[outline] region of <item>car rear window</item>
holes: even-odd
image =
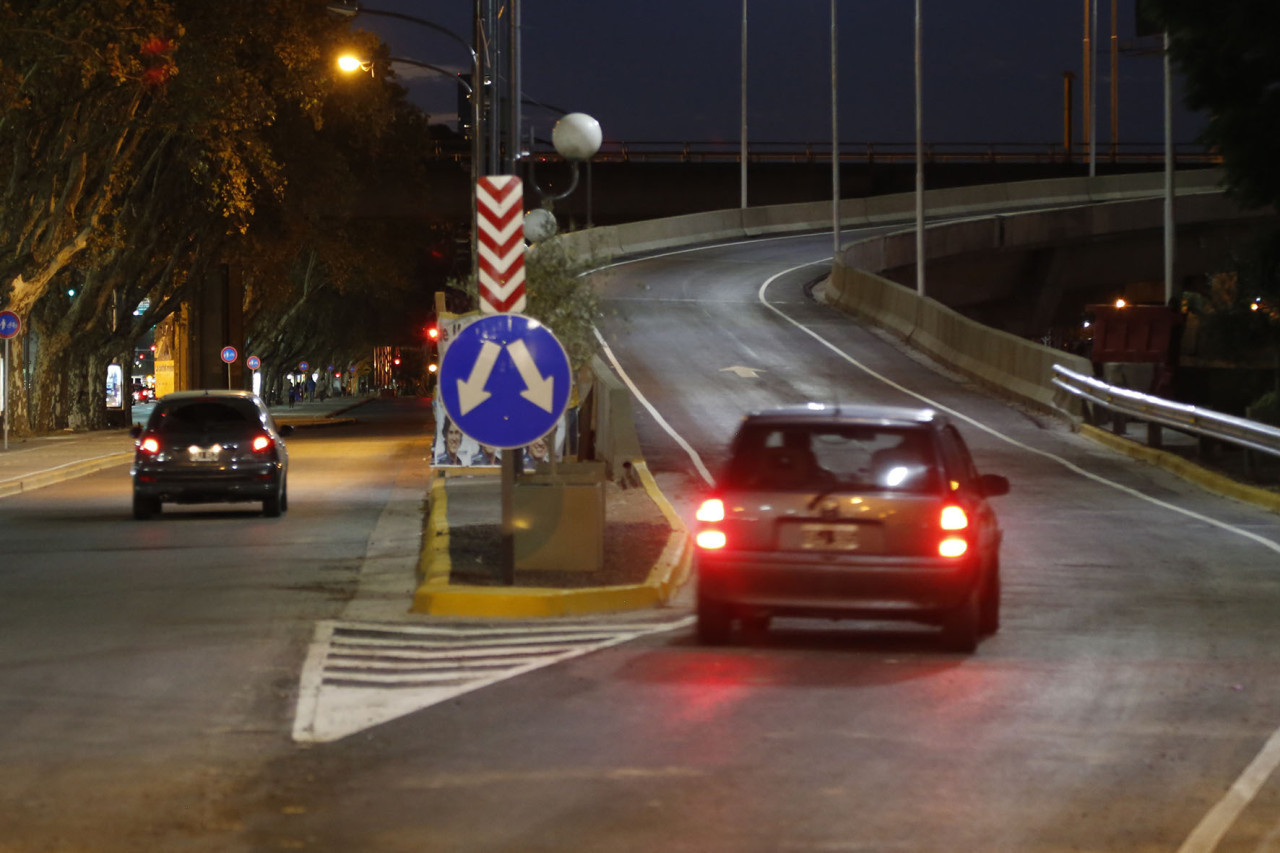
[[[732,459],[725,473],[723,485],[728,488],[782,491],[829,491],[835,489],[929,492],[937,489],[936,455],[929,432],[921,429],[867,425],[781,426],[747,424],[735,441]]]
[[[260,425],[260,418],[256,406],[238,401],[201,401],[175,404],[158,409],[153,416],[153,428],[163,433],[174,432],[198,432],[225,429],[241,429]]]

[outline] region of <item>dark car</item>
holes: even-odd
[[[146,519],[161,511],[162,502],[189,503],[262,501],[265,516],[276,517],[288,509],[287,479],[288,455],[283,437],[292,433],[292,426],[277,427],[263,402],[251,392],[234,390],[178,391],[160,398],[145,425],[134,427],[135,456],[132,468],[134,518]]]
[[[736,620],[749,629],[764,630],[773,616],[912,621],[941,626],[945,644],[956,651],[974,651],[980,637],[998,631],[1000,618],[999,525],[987,498],[1009,492],[1006,477],[979,474],[959,431],[944,414],[928,409],[808,405],[754,413],[744,419],[731,445],[731,457],[715,490],[696,512],[697,634],[703,643],[726,643]]]

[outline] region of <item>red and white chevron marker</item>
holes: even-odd
[[[478,178],[476,194],[478,237],[478,275],[480,306],[483,313],[521,313],[526,306],[524,257],[525,247],[523,228],[523,198],[522,181],[518,177],[507,175]]]

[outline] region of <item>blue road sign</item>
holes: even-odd
[[[225,363],[230,364],[237,360],[238,353],[235,347],[231,346],[225,346],[221,352],[221,358]]]
[[[11,311],[0,311],[0,339],[8,339],[16,336],[21,329],[21,322],[17,314]]]
[[[568,404],[572,372],[566,352],[552,332],[536,320],[519,314],[486,315],[462,329],[449,345],[440,366],[439,391],[447,415],[464,433],[483,445],[506,449],[523,447],[553,430]]]
[[[252,370],[257,370],[260,368],[261,364],[259,357],[250,355],[246,361],[247,367]]]

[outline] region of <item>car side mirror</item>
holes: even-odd
[[[277,431],[281,437],[286,437],[292,435],[294,432],[294,425],[290,424],[277,426]]]
[[[140,438],[143,431],[143,426],[140,424],[133,424],[130,429],[130,435],[135,439]]]
[[[985,474],[980,476],[979,483],[983,495],[989,497],[1001,496],[1009,493],[1010,487],[1009,481],[1006,477],[999,475]]]

